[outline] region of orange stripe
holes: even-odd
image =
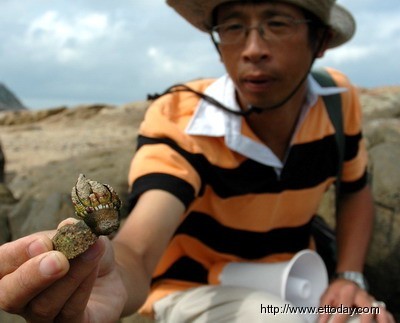
[[[196,199],[190,207],[190,211],[196,211],[211,215],[224,226],[235,229],[247,230],[257,232],[265,232],[273,229],[285,227],[294,227],[302,225],[308,222],[313,215],[317,212],[319,205],[319,201],[329,186],[333,183],[334,179],[330,178],[314,188],[298,190],[287,191],[277,194],[250,194],[224,199],[217,197],[209,186],[206,187],[205,194],[200,198]],[[242,210],[246,210],[244,214]]]
[[[155,144],[153,145],[146,145],[140,148],[131,163],[128,177],[130,186],[138,178],[145,175],[154,173],[155,169],[159,173],[169,174],[184,180],[189,183],[194,187],[196,195],[198,194],[201,184],[201,180],[197,172],[185,158],[167,145],[163,144]]]

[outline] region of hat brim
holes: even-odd
[[[332,38],[329,44],[329,48],[333,48],[341,45],[347,42],[352,38],[355,33],[356,29],[356,23],[352,15],[346,9],[341,6],[336,4],[333,7],[331,11],[331,15],[329,24],[334,33]]]
[[[214,8],[223,3],[230,1],[240,1],[238,0],[167,0],[167,3],[172,7],[184,18],[195,27],[205,32],[209,32],[211,27],[212,22],[211,19]],[[355,21],[350,12],[340,5],[335,4],[332,8],[331,12],[330,21],[325,22],[332,28],[333,34],[327,48],[333,48],[343,44],[351,39],[355,32],[356,26]],[[293,3],[295,6],[297,1],[287,0],[288,1],[283,0],[283,2]]]

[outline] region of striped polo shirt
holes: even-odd
[[[334,181],[338,168],[338,154],[334,131],[321,96],[341,92],[346,148],[344,158],[341,189],[344,193],[356,192],[366,185],[367,154],[361,132],[361,111],[356,88],[351,85],[345,76],[337,71],[328,69],[339,88],[321,88],[312,77],[308,77],[308,94],[284,161],[277,158],[271,150],[260,141],[247,124],[244,118],[226,112],[212,105],[190,92],[179,92],[161,97],[150,106],[140,127],[137,151],[132,161],[129,176],[132,207],[143,192],[153,189],[169,191],[184,203],[186,211],[154,273],[151,292],[142,312],[150,312],[153,302],[171,292],[205,284],[218,284],[220,272],[227,263],[234,261],[271,262],[288,260],[297,252],[310,246],[310,224],[324,193]],[[186,84],[196,90],[208,94],[230,108],[238,110],[233,82],[226,76],[216,80],[199,80]]]

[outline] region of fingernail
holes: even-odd
[[[47,255],[41,260],[39,265],[39,269],[42,275],[49,276],[54,275],[58,273],[62,270],[62,264],[61,260],[56,252],[52,252]]]
[[[32,258],[48,251],[49,251],[46,244],[43,240],[39,238],[39,239],[36,240],[30,243],[30,244],[28,247],[28,253],[31,258]]]

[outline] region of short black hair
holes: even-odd
[[[326,25],[321,19],[311,12],[305,9],[301,8],[301,12],[302,11],[305,18],[305,19],[310,21],[308,24],[308,33],[309,43],[312,50],[315,51],[319,50],[323,41],[327,34],[328,29],[329,31],[329,26]]]

